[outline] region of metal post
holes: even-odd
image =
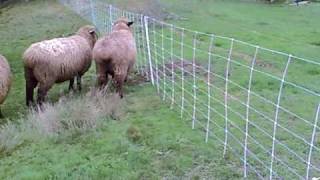
[[[152,84],[153,85],[154,85],[153,68],[151,54],[150,44],[149,37],[148,22],[148,17],[146,16],[144,16],[144,25],[146,36],[147,49],[148,53],[148,57],[150,72],[150,76]]]

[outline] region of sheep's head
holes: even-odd
[[[131,31],[130,27],[132,27],[130,26],[134,23],[133,21],[129,21],[129,20],[123,17],[121,18],[119,18],[113,25],[112,29],[113,31],[122,30],[129,30]]]
[[[91,48],[93,48],[95,43],[96,42],[98,38],[97,33],[97,31],[95,27],[90,25],[86,25],[86,26],[81,27],[76,34],[86,38],[91,46]]]

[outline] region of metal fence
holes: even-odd
[[[214,151],[221,151],[222,156],[231,158],[237,166],[243,170],[243,177],[247,178],[274,179],[309,179],[313,177],[320,177],[320,129],[319,125],[320,101],[320,61],[313,61],[285,53],[261,47],[235,39],[196,31],[176,26],[144,15],[122,10],[99,1],[89,0],[59,0],[62,4],[68,7],[87,20],[91,22],[103,33],[110,33],[112,24],[116,19],[123,16],[134,21],[133,31],[135,36],[138,53],[136,69],[139,73],[145,75],[153,84],[157,92],[165,102],[170,103],[172,108],[179,111],[181,118],[190,122],[192,129],[199,129],[204,132],[204,142],[213,141],[216,145]]]

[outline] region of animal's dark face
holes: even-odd
[[[89,41],[92,46],[94,45],[98,38],[97,34],[97,30],[94,26],[88,25],[82,27],[78,30],[77,34],[84,37]]]
[[[97,42],[98,36],[96,30],[97,29],[92,29],[88,31],[90,32],[89,33],[91,37],[94,44],[95,44],[96,40]]]
[[[129,28],[132,24],[133,25],[134,22],[132,21],[128,22],[127,21],[127,25]]]

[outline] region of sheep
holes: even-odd
[[[10,67],[5,57],[0,54],[0,106],[4,102],[9,92],[11,85],[11,72]],[[0,118],[3,118],[2,112],[0,107]]]
[[[81,78],[88,69],[90,68],[92,60],[92,50],[97,39],[96,30],[94,26],[87,25],[82,27],[73,35],[68,37],[51,39],[32,44],[23,54],[23,59],[25,72],[26,88],[26,104],[29,106],[34,103],[33,94],[34,89],[38,86],[37,103],[41,106],[45,99],[48,92],[55,83],[61,83],[65,81],[70,80],[69,90],[73,88],[74,77],[77,77],[77,81],[79,92],[81,89]]]
[[[127,81],[127,77],[133,67],[136,60],[137,51],[134,37],[130,27],[133,23],[131,20],[130,23],[127,19],[123,18],[119,18],[113,25],[111,33],[99,39],[93,49],[93,58],[96,64],[97,81],[97,85],[102,89],[108,82],[108,75],[111,75],[116,84],[116,90],[120,97],[123,98],[123,83]]]

